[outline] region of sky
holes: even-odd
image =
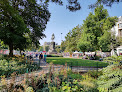
[[[43,42],[51,42],[51,37],[54,32],[55,37],[54,41],[59,45],[61,44],[61,40],[65,40],[65,37],[68,32],[78,25],[82,25],[83,23],[83,19],[84,21],[90,12],[94,12],[94,9],[90,9],[89,10],[88,5],[92,4],[97,0],[81,0],[81,9],[75,12],[72,12],[67,9],[66,8],[66,3],[65,1],[63,6],[58,5],[54,3],[49,3],[49,11],[51,14],[50,20],[48,22],[46,26],[46,28],[44,32],[44,33],[46,36],[46,38],[44,38],[39,41],[41,46],[42,45],[45,43]],[[108,10],[109,16],[118,16],[116,17],[122,16],[122,3],[118,3],[120,4],[113,4],[112,7],[108,7],[104,6],[104,8]]]

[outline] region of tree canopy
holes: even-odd
[[[61,47],[62,48],[64,48],[66,52],[72,52],[77,50],[78,51],[86,52],[89,51],[93,51],[100,50],[104,52],[112,50],[111,49],[112,40],[111,42],[112,36],[112,34],[110,30],[115,24],[118,18],[116,17],[109,17],[109,15],[106,9],[105,10],[101,4],[100,6],[96,7],[94,11],[94,13],[89,13],[88,17],[84,21],[82,25],[83,26],[79,26],[79,25],[75,27],[68,33],[67,34],[65,37],[65,41],[62,42]]]
[[[64,40],[61,44],[61,48],[63,52],[65,49],[65,52],[70,52],[78,50],[76,51],[80,50],[77,48],[77,44],[79,39],[82,32],[82,27],[78,25],[79,26],[74,27],[71,31],[69,31],[65,37],[65,42]]]
[[[100,6],[96,7],[94,11],[94,15],[93,13],[90,13],[88,17],[87,17],[85,21],[84,19],[83,28],[83,34],[82,32],[81,37],[78,43],[78,48],[79,46],[80,50],[84,52],[85,51],[94,51],[102,49],[100,50],[105,51],[110,51],[110,50],[111,34],[110,29],[114,26],[116,21],[117,21],[117,17],[109,17],[108,13],[106,9],[105,10],[101,4]]]
[[[83,1],[79,0],[66,0],[67,2],[66,8],[70,10],[70,11],[74,11],[73,12],[81,9],[82,7],[82,5],[81,5]],[[122,0],[96,0],[96,2],[90,5],[89,4],[89,8],[94,8],[100,5],[105,5],[111,7],[114,3],[118,3],[122,2]],[[46,3],[50,2],[54,2],[60,5],[63,5],[64,3],[64,1],[62,0],[40,0],[46,2]]]
[[[5,44],[9,45],[10,54],[8,55],[13,56],[13,49],[17,49],[18,47],[21,51],[22,50],[28,46],[29,39],[31,39],[30,41],[37,46],[38,46],[39,42],[39,39],[41,39],[45,36],[43,32],[46,27],[47,21],[49,21],[50,15],[50,14],[48,10],[48,4],[44,3],[42,3],[38,4],[36,0],[1,0],[0,3],[0,38],[2,42],[3,40]]]

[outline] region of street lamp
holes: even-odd
[[[61,43],[62,41],[62,32],[61,34]]]

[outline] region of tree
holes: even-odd
[[[67,34],[65,37],[65,42],[64,42],[66,47],[65,51],[67,52],[71,52],[70,53],[77,50],[78,52],[79,50],[77,47],[78,40],[80,37],[82,32],[80,31],[82,31],[82,27],[78,25],[79,26],[77,26],[72,29],[73,30],[68,33]],[[62,44],[63,44],[63,43],[62,42]]]
[[[67,2],[66,8],[73,12],[81,9],[82,8],[80,0],[66,0]],[[122,2],[121,0],[96,0],[96,2],[90,5],[89,4],[89,8],[94,8],[100,5],[105,5],[111,7],[114,3],[118,3]],[[63,5],[64,1],[62,0],[42,0],[47,3],[50,2],[54,2],[60,5]],[[82,2],[83,2],[83,1],[82,0]]]
[[[49,50],[49,46],[45,46],[45,51],[48,52]]]
[[[109,17],[108,13],[106,9],[105,10],[101,4],[100,7],[99,5],[96,9],[95,7],[94,14],[92,13],[90,13],[88,17],[87,16],[86,20],[84,20],[83,28],[83,32],[77,46],[81,49],[80,50],[84,52],[85,51],[94,51],[102,49],[100,50],[105,51],[110,51],[110,47],[111,33],[109,32],[112,27],[114,26],[116,21],[117,21],[117,17]]]
[[[8,46],[3,43],[5,42],[1,41],[0,42],[0,49],[8,49]]]
[[[58,44],[55,48],[55,49],[59,54],[61,51],[60,44],[59,46]]]
[[[62,53],[63,52],[64,52],[66,48],[66,46],[65,41],[62,41],[61,44],[61,49],[60,47]]]
[[[48,6],[47,4],[43,3],[42,3],[39,5],[36,0],[1,0],[0,3],[0,34],[0,38],[5,44],[9,45],[9,49],[10,51],[9,55],[12,56],[13,56],[13,49],[15,49],[20,48],[18,49],[22,50],[27,47],[28,43],[26,42],[30,42],[26,39],[31,39],[30,41],[34,43],[32,44],[35,44],[35,46],[38,46],[39,42],[39,39],[41,39],[46,36],[43,33],[43,32],[46,27],[47,21],[49,20],[50,16],[50,14],[47,8]],[[28,34],[28,36],[27,38],[25,34]]]
[[[17,11],[9,4],[8,0],[3,0],[5,1],[0,1],[1,6],[0,7],[0,11],[1,9],[0,14],[1,14],[0,17],[0,31],[1,29],[0,34],[1,34],[0,37],[1,40],[5,42],[4,43],[8,45],[9,47],[10,52],[9,55],[12,56],[13,56],[13,49],[15,45],[15,48],[18,44],[19,41],[19,44],[22,40],[23,42],[27,40],[25,39],[27,38],[23,37],[24,32],[25,33],[29,31],[28,30],[22,18],[19,14],[18,11]]]
[[[43,51],[43,46],[39,46],[38,51],[40,51],[38,52]]]

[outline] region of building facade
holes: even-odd
[[[121,15],[118,19],[118,22],[116,24],[111,30],[115,35],[117,37],[122,37],[122,17]]]
[[[121,15],[118,19],[118,22],[116,24],[111,30],[113,33],[114,35],[115,33],[115,37],[119,37],[121,40],[122,34],[122,17]],[[117,55],[122,55],[122,46],[120,43],[121,46],[117,47],[116,50]],[[111,52],[111,55],[115,55],[115,53],[113,49]]]

